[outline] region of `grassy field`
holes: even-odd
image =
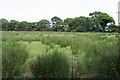
[[[14,32],[16,31],[10,32],[4,32],[6,31],[2,32],[2,43],[3,65],[3,77],[6,78],[11,77],[16,78],[14,77],[25,78],[117,78],[118,76],[117,65],[118,55],[117,57],[118,51],[118,34],[116,33],[89,33],[65,32],[31,32]]]

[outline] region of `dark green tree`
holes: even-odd
[[[0,19],[2,23],[2,30],[5,31],[52,31],[50,30],[57,31],[65,31],[80,32],[88,32],[92,31],[99,32],[111,31],[112,32],[120,30],[118,29],[119,28],[115,26],[115,22],[113,18],[109,15],[107,13],[103,13],[99,11],[95,11],[95,12],[89,14],[90,17],[86,17],[82,16],[73,18],[68,18],[64,19],[64,22],[63,20],[56,16],[52,17],[51,20],[52,23],[51,24],[48,20],[44,19],[43,19],[38,22],[29,22],[29,23],[25,21],[19,22],[15,20],[11,20],[9,23],[6,19]]]
[[[2,30],[4,31],[8,31],[9,29],[9,24],[8,20],[4,19],[0,19],[1,22],[2,20]]]
[[[62,21],[62,19],[58,18],[60,17],[54,16],[54,18],[53,16],[51,20],[52,24],[54,24],[58,21]]]
[[[118,30],[119,30],[117,25],[114,24],[110,24],[106,30],[110,32],[118,32]]]
[[[74,18],[75,24],[74,23],[75,29],[78,33],[79,32],[86,32],[90,31],[91,23],[91,21],[89,17],[79,16],[81,17],[78,17]]]
[[[30,22],[28,28],[27,26],[27,31],[40,31],[35,29],[39,28],[38,27],[37,22]]]
[[[36,29],[37,31],[45,29],[44,30],[46,29],[47,31],[50,27],[51,26],[49,21],[45,19],[43,19],[37,23],[37,28]]]
[[[54,25],[53,29],[52,27],[53,31],[65,31],[64,22],[60,21],[57,21]]]
[[[18,28],[19,22],[15,20],[10,20],[9,29],[9,30],[14,31],[12,30],[19,31],[19,26]]]
[[[29,22],[23,21],[19,23],[17,30],[22,31],[26,31],[28,26],[29,26],[28,23]]]
[[[105,31],[105,27],[106,28],[108,23],[115,24],[115,22],[113,18],[106,13],[102,13],[104,14],[100,15],[100,24],[102,27],[103,32]]]
[[[103,13],[99,11],[100,12],[95,11],[95,12],[89,14],[90,17],[91,15],[92,22],[94,25],[94,29],[98,32],[99,31],[103,31],[104,32],[105,31],[105,27],[107,27],[107,24],[110,23],[115,23],[114,19],[106,13]]]
[[[65,26],[66,31],[71,31],[75,29],[74,24],[75,23],[73,18],[68,18],[64,20]]]
[[[60,17],[54,16],[54,17],[53,16],[51,20],[52,24],[52,29],[53,31],[57,31],[59,26],[63,24],[59,24],[62,23],[62,19],[58,18]]]

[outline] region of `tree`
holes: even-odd
[[[66,31],[72,31],[74,28],[74,19],[72,18],[68,18],[64,20],[65,27]]]
[[[85,28],[85,29],[88,33],[89,30],[89,32],[94,30],[94,25],[91,18],[90,17],[86,17]]]
[[[82,16],[74,18],[75,24],[74,23],[75,29],[77,32],[86,32],[90,31],[90,29],[91,23],[90,25],[91,21],[90,23],[90,18]]]
[[[11,20],[9,23],[6,19],[0,19],[2,22],[2,30],[7,31],[52,31],[50,30],[57,31],[66,31],[87,32],[91,31],[100,32],[111,31],[113,32],[117,30],[117,31],[119,30],[118,27],[115,26],[115,22],[113,18],[109,15],[107,13],[103,13],[99,11],[95,11],[95,12],[89,14],[90,17],[86,17],[82,16],[73,18],[68,18],[64,19],[64,21],[58,17],[56,16],[52,17],[51,20],[52,23],[49,22],[48,20],[44,19],[43,19],[38,22],[31,22],[29,23],[25,21],[19,22],[15,20]],[[52,24],[52,27],[51,25]]]
[[[2,20],[2,30],[5,31],[9,30],[9,24],[8,20],[4,19],[0,19],[1,22]]]
[[[60,17],[54,16],[51,20],[52,24],[52,28],[57,21],[62,21],[62,19],[58,18]]]
[[[26,31],[28,26],[29,26],[28,23],[29,22],[23,21],[19,23],[18,26],[17,30],[22,31]]]
[[[51,19],[52,25],[52,30],[56,31],[60,31],[60,28],[64,27],[63,26],[62,18],[61,20],[59,17],[55,16]],[[62,30],[61,29],[61,31],[62,31]]]
[[[115,22],[113,18],[106,13],[102,13],[104,14],[100,15],[100,24],[102,27],[103,33],[105,30],[105,26],[106,28],[108,23],[115,24]]]
[[[118,32],[118,26],[117,26],[114,24],[110,24],[107,28],[106,30],[110,32]]]
[[[83,18],[79,17],[75,17],[77,18],[74,18],[75,24],[74,23],[75,29],[75,31],[79,32],[82,31],[83,32],[84,31],[83,22]]]
[[[89,16],[93,17],[91,18],[93,22],[95,30],[97,31],[101,31],[102,29],[103,33],[105,31],[105,27],[107,27],[107,24],[110,23],[115,23],[114,19],[106,13],[99,12],[95,11],[95,12],[89,14]]]
[[[12,30],[19,31],[19,26],[18,28],[19,22],[15,20],[12,20],[10,21],[9,30],[14,31]]]
[[[52,27],[53,31],[65,31],[64,22],[60,21],[57,21],[54,25],[53,29]]]
[[[37,31],[41,30],[45,30],[46,29],[47,31],[50,27],[50,22],[48,20],[44,19],[43,19],[37,23],[37,27],[36,30],[39,30]],[[45,29],[43,29],[43,28],[44,28]]]
[[[100,21],[99,16],[103,13],[99,12],[95,11],[95,12],[89,14],[89,16],[91,16],[92,23],[94,24],[94,30],[98,32],[99,30],[100,32],[100,26],[101,28],[100,24]]]
[[[36,29],[38,29],[38,27],[37,22],[33,22],[29,23],[29,26],[27,27],[27,31],[40,31]]]
[[[49,28],[50,26],[50,22],[48,20],[44,19],[43,19],[37,23],[39,24],[37,25],[41,25],[41,28]]]

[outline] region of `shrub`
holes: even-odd
[[[42,55],[36,58],[38,59],[34,61],[30,64],[30,69],[33,75],[38,78],[38,77],[47,78],[67,78],[69,75],[69,63],[68,59],[66,55],[62,53],[57,50],[53,50],[50,54],[50,52]]]
[[[28,53],[23,46],[20,46],[19,44],[11,42],[6,43],[8,42],[2,44],[2,70],[3,68],[2,73],[3,78],[11,78],[16,75],[15,74],[15,73],[20,72],[21,68],[21,64],[22,66],[24,64],[26,59],[27,59],[28,55]]]
[[[108,42],[107,38],[106,40],[101,42],[99,41],[98,41],[94,43],[90,43],[87,47],[87,44],[86,47],[83,48],[85,49],[84,52],[80,51],[82,54],[76,54],[78,55],[77,60],[78,58],[78,66],[77,70],[78,69],[77,71],[79,72],[79,77],[81,77],[81,76],[85,78],[118,78],[119,73],[118,72],[117,68],[118,64],[117,61],[118,63],[117,53],[118,49],[117,51],[118,48],[117,43],[114,42],[116,41],[109,40],[109,42]],[[112,44],[113,42],[114,44]]]
[[[101,56],[101,57],[99,61],[96,61],[96,64],[95,69],[98,73],[97,77],[106,78],[118,78],[119,77],[119,73],[117,67],[118,69],[118,62],[117,49],[113,47],[114,49],[113,51],[113,49],[108,51],[104,51],[103,55],[102,53]]]

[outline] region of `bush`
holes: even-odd
[[[112,44],[109,42],[113,42],[112,43],[114,42],[112,41],[107,42],[109,41],[107,39],[104,41],[95,43],[91,43],[87,46],[86,44],[86,47],[83,48],[85,49],[84,52],[81,51],[82,54],[76,54],[78,55],[77,59],[78,61],[78,65],[77,70],[79,73],[79,77],[81,77],[81,76],[85,78],[118,78],[119,76],[118,69],[117,71],[118,62],[117,64],[118,60],[117,53],[118,49],[117,51],[118,48],[117,43]]]
[[[21,71],[21,67],[25,62],[26,58],[27,60],[28,54],[28,53],[25,49],[25,48],[16,43],[10,42],[6,43],[8,42],[2,44],[2,70],[3,68],[2,73],[3,78],[11,78],[16,75],[18,74],[20,73],[17,73]],[[17,74],[15,74],[16,72]]]
[[[95,68],[98,73],[98,76],[97,77],[101,77],[101,78],[118,78],[119,77],[119,73],[117,68],[118,68],[118,63],[117,63],[118,62],[118,58],[117,58],[117,49],[116,52],[114,52],[109,50],[110,52],[108,52],[108,53],[107,52],[101,55],[101,57],[99,61],[96,61],[96,67]],[[107,54],[106,54],[107,53]]]
[[[30,69],[33,75],[38,78],[38,77],[41,78],[39,77],[46,78],[68,78],[69,74],[69,63],[68,59],[65,54],[62,53],[57,50],[53,50],[50,54],[50,52],[42,55],[37,58],[37,60],[33,61],[30,65]]]
[[[41,28],[40,31],[52,31],[52,29],[50,28]]]

